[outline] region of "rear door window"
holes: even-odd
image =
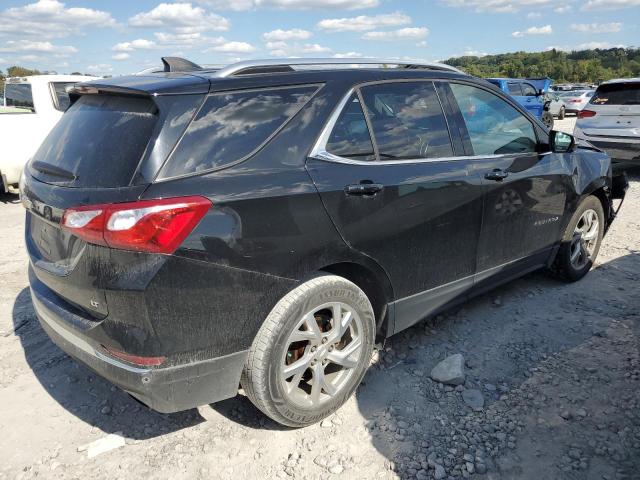
[[[640,83],[622,83],[618,84],[608,84],[599,86],[589,103],[596,105],[640,105]]]
[[[210,95],[188,128],[173,154],[159,172],[159,178],[164,179],[211,170],[241,161],[256,152],[282,128],[304,105],[319,88],[317,85],[307,86],[275,88],[218,93]]]
[[[398,159],[403,160],[435,158],[453,156],[453,151],[450,136],[443,110],[432,82],[393,82],[361,87],[361,93],[371,125],[380,160]]]
[[[353,94],[346,104],[337,121],[328,140],[325,148],[327,152],[344,158],[368,161],[375,160],[375,155],[369,130],[366,121],[362,106],[357,95]]]
[[[524,97],[525,96],[534,96],[538,95],[536,90],[532,85],[525,83],[526,84],[522,84],[522,89]]]
[[[475,155],[489,155],[536,152],[537,148],[537,139],[532,123],[519,111],[500,97],[480,88],[451,82],[450,86],[463,117]]]
[[[12,107],[29,112],[35,112],[35,108],[32,93],[32,89],[31,85],[27,83],[15,84],[6,83],[5,88],[5,107]]]
[[[71,106],[52,130],[34,156],[31,166],[34,176],[44,182],[76,187],[119,187],[128,185],[140,161],[153,132],[157,119],[157,109],[152,99],[109,95],[83,95]]]

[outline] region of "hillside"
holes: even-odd
[[[471,56],[465,56],[448,59],[443,62],[459,68],[472,75],[483,77],[491,77],[500,76],[520,78],[551,77],[556,83],[567,82],[581,82],[598,83],[612,78],[631,77],[640,77],[640,48],[613,48],[604,50],[600,49],[569,52],[555,50],[533,53],[519,52],[485,56],[481,57]]]

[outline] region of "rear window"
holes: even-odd
[[[155,104],[149,99],[144,98],[104,95],[85,95],[76,101],[66,112],[50,133],[34,156],[31,164],[34,175],[42,181],[78,187],[118,187],[128,185],[139,163],[152,134],[157,118]]]
[[[72,82],[53,82],[51,86],[55,108],[60,111],[65,111],[69,108],[70,104],[70,100],[69,95],[67,92],[67,88],[72,86],[75,84]]]
[[[5,106],[17,108],[31,112],[35,112],[34,104],[31,85],[26,83],[21,84],[5,84]]]
[[[169,178],[216,169],[245,159],[257,151],[291,118],[296,114],[320,87],[314,86],[289,87],[229,92],[210,95],[188,128],[175,151],[160,171],[159,178]]]
[[[597,90],[591,99],[590,103],[596,105],[640,105],[640,83],[629,83],[627,84],[615,84],[601,85]]]

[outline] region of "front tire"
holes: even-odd
[[[250,350],[241,379],[241,384],[247,396],[258,409],[280,424],[293,427],[301,427],[315,423],[335,412],[353,393],[363,378],[371,358],[375,334],[375,319],[370,301],[361,289],[353,283],[339,276],[322,274],[303,283],[283,297],[270,313],[256,336]]]
[[[573,282],[581,279],[589,272],[598,254],[604,233],[605,219],[603,208],[599,199],[594,196],[587,196],[579,205],[566,228],[562,241],[553,264],[550,269],[555,276],[567,282]]]

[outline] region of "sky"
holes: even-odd
[[[13,64],[61,73],[76,71],[98,75],[121,75],[160,65],[161,56],[181,56],[203,65],[226,64],[245,59],[285,57],[378,57],[435,61],[463,55],[481,55],[519,51],[541,51],[552,48],[570,50],[624,46],[640,47],[640,0],[335,0],[197,0],[187,1],[129,0],[69,0],[65,2],[54,0],[0,0],[0,69],[4,71]]]

